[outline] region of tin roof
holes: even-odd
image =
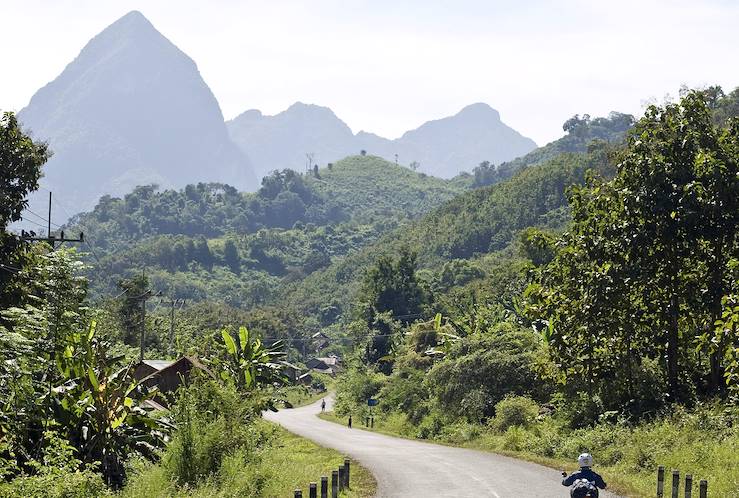
[[[141,362],[157,370],[161,370],[168,367],[175,362],[168,360],[146,359]]]

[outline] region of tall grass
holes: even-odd
[[[282,498],[291,495],[296,488],[302,488],[306,497],[309,482],[320,482],[320,475],[331,476],[331,471],[343,463],[343,456],[337,452],[317,445],[266,422],[259,422],[260,427],[271,434],[270,442],[256,456],[239,452],[226,456],[221,462],[218,472],[191,485],[179,485],[165,466],[141,463],[134,466],[132,479],[120,494],[121,498],[149,497],[154,498],[204,498],[208,497],[225,498]],[[356,464],[352,466],[351,489],[340,496],[347,498],[364,498],[374,496],[375,480],[367,470]]]

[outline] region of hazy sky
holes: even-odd
[[[680,85],[719,84],[730,90],[739,84],[739,0],[534,0],[452,0],[307,0],[303,1],[169,0],[0,0],[3,42],[0,51],[0,110],[17,110],[25,106],[35,91],[58,75],[90,38],[130,10],[140,10],[162,33],[196,61],[202,75],[218,99],[227,120],[252,107],[273,115],[298,100],[331,107],[355,132],[364,129],[392,139],[430,119],[453,114],[469,103],[484,101],[500,111],[503,121],[541,144],[562,135],[561,124],[574,113],[602,115],[614,110],[639,114],[645,101],[676,94]]]

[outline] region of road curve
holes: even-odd
[[[354,459],[370,470],[378,482],[377,497],[382,498],[436,497],[475,498],[483,497],[502,498],[564,498],[569,496],[569,490],[561,485],[561,478],[557,470],[491,453],[468,449],[444,446],[420,441],[397,438],[356,428],[352,429],[321,419],[314,415],[320,412],[320,401],[305,407],[266,413],[265,418],[279,424],[295,434],[310,439],[323,446],[333,448]],[[601,492],[601,498],[615,498],[613,494]],[[333,400],[327,398],[329,408]]]

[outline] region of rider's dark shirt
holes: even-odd
[[[565,486],[569,486],[573,484],[576,480],[581,479],[586,479],[594,483],[598,488],[602,489],[606,489],[606,484],[600,475],[593,471],[588,467],[582,467],[580,470],[563,479],[562,484]]]

